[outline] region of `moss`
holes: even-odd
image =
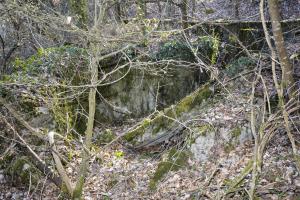
[[[197,55],[205,62],[211,64],[215,64],[219,53],[221,41],[220,43],[220,37],[218,31],[214,28],[212,29],[211,30],[211,34],[208,36],[200,36],[197,41],[197,48],[198,50]]]
[[[195,143],[197,138],[200,136],[206,136],[207,134],[208,133],[213,131],[214,129],[214,127],[212,125],[208,124],[202,124],[204,125],[197,126],[193,128],[193,132],[196,134],[193,134],[189,137],[187,139],[188,145],[191,145]]]
[[[295,161],[297,168],[299,168],[300,166],[300,156],[298,154],[294,154],[293,157]]]
[[[246,69],[248,70],[254,67],[255,65],[255,61],[251,58],[242,56],[237,59],[231,62],[226,66],[225,73],[230,77],[236,76],[238,74],[242,72]]]
[[[233,44],[237,43],[238,39],[235,35],[230,34],[228,39],[231,44]]]
[[[10,76],[11,82],[16,82],[33,84],[37,83],[44,86],[37,87],[35,91],[31,91],[27,94],[22,94],[19,104],[27,113],[33,113],[35,107],[38,107],[45,103],[53,116],[56,126],[61,132],[66,132],[73,129],[77,130],[78,125],[82,126],[82,122],[86,119],[78,117],[77,108],[85,104],[87,93],[80,94],[77,99],[71,97],[70,90],[64,87],[57,86],[55,83],[66,85],[83,85],[89,83],[89,73],[88,68],[89,56],[86,50],[84,49],[73,46],[61,46],[63,47],[48,48],[44,49],[42,48],[37,50],[37,53],[26,59],[17,58],[12,64],[12,73]],[[80,133],[83,133],[85,129],[84,127],[79,127]],[[80,91],[71,91],[76,93]],[[30,94],[34,92],[34,96]],[[77,119],[81,120],[83,121],[77,121]]]
[[[201,87],[191,94],[182,99],[181,101],[174,106],[167,108],[162,112],[158,114],[152,119],[144,119],[140,125],[123,136],[124,139],[132,144],[136,144],[137,140],[135,140],[137,137],[145,134],[146,130],[152,126],[152,135],[154,135],[164,128],[167,128],[174,121],[163,116],[165,115],[171,118],[179,117],[181,114],[189,111],[197,105],[201,104],[202,102],[211,96],[212,92],[209,88],[209,83]]]
[[[33,185],[37,185],[41,177],[41,175],[40,171],[36,168],[34,166],[29,160],[27,157],[23,156],[22,157],[16,158],[10,165],[7,170],[8,174],[11,176],[15,183],[20,183],[27,184],[31,183]]]
[[[162,130],[168,127],[168,124],[169,126],[172,122],[172,120],[168,119],[163,117],[163,118],[159,120],[159,118],[156,119],[158,120],[155,120],[151,123],[154,124],[154,129],[152,131],[152,135],[156,135],[158,133]]]
[[[186,61],[190,62],[194,62],[196,61],[195,56],[192,51],[190,47],[183,41],[172,40],[164,43],[161,45],[158,52],[155,56],[157,60],[165,60],[170,59]]]
[[[122,103],[126,105],[126,103],[127,105],[130,100],[130,98],[128,94],[124,94],[126,95],[120,95],[120,99]]]
[[[207,15],[215,13],[215,10],[211,8],[207,8],[206,10],[205,8],[205,14],[207,14]]]
[[[235,148],[234,144],[231,142],[227,142],[224,147],[225,154],[226,152],[227,154],[234,150]]]
[[[234,139],[238,138],[241,134],[241,128],[239,127],[234,128],[231,132],[231,135],[233,139]]]
[[[170,171],[175,171],[179,170],[179,169],[187,166],[187,162],[189,155],[187,152],[188,151],[179,151],[174,148],[173,148],[169,151],[167,160],[159,163],[157,168],[153,176],[150,181],[149,186],[149,187],[151,190],[155,190],[156,188],[157,183]]]
[[[77,200],[83,199],[80,197],[82,197],[82,193],[84,182],[84,177],[80,176],[78,180],[75,188],[73,192],[73,196],[72,199]],[[80,187],[77,187],[78,186]]]
[[[175,107],[176,114],[179,115],[183,113],[183,112],[187,112],[189,111],[197,105],[201,104],[202,102],[211,96],[212,92],[209,88],[209,84],[207,84],[197,90],[191,94],[182,99]]]
[[[60,193],[58,197],[58,200],[61,200],[72,199],[69,193],[65,184],[63,182],[62,185],[60,189]]]
[[[10,153],[4,154],[4,157],[1,157],[0,162],[0,169],[4,169],[7,168],[12,161],[16,155],[12,152],[8,152]],[[5,148],[4,145],[0,145],[0,149],[4,149],[8,148],[5,144]],[[3,141],[0,140],[0,144],[2,144]]]
[[[206,135],[208,132],[213,130],[213,129],[212,125],[208,124],[205,124],[197,128],[198,132],[197,130],[198,134],[200,134],[202,136],[206,136]]]
[[[114,133],[109,129],[106,129],[106,130],[99,134],[97,138],[96,139],[96,144],[100,145],[109,143],[116,137]]]
[[[53,98],[48,103],[51,110],[50,110],[53,116],[56,123],[58,129],[62,132],[69,131],[69,128],[74,126],[76,117],[75,110],[76,110],[76,106],[70,102],[66,100],[60,100],[58,96],[56,91],[49,92],[49,93]]]
[[[241,128],[239,127],[235,127],[235,128],[231,130],[229,134],[230,134],[230,138],[229,142],[226,143],[224,147],[224,151],[227,153],[229,153],[233,150],[235,149],[235,144],[238,142],[236,142],[239,137],[241,134]]]
[[[135,128],[135,129],[130,131],[123,137],[124,139],[132,144],[135,144],[137,140],[134,140],[139,136],[145,134],[146,130],[152,126],[152,135],[156,135],[158,132],[164,128],[166,128],[172,124],[173,120],[167,118],[163,115],[169,116],[167,117],[172,118],[178,117],[184,113],[188,112],[193,109],[196,105],[200,105],[203,101],[207,99],[211,96],[212,92],[209,88],[209,83],[208,83],[199,88],[195,91],[181,100],[180,102],[175,105],[171,106],[158,114],[152,119],[144,119],[140,125]]]
[[[145,132],[144,128],[142,128],[138,127],[138,128],[128,132],[127,133],[123,138],[128,142],[129,142],[134,145],[135,143],[136,145],[137,140],[136,142],[137,137],[144,134]]]
[[[136,142],[137,137],[144,134],[147,127],[151,124],[151,120],[149,118],[145,118],[147,119],[144,119],[140,125],[136,128],[135,129],[130,131],[125,134],[123,138],[127,141],[133,144],[137,143]]]

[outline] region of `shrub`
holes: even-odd
[[[157,54],[156,55],[156,59],[159,60],[169,60],[169,59],[185,61],[191,62],[195,62],[195,57],[192,51],[187,44],[184,43],[180,41],[173,40],[162,44]]]
[[[76,124],[77,116],[77,109],[78,103],[85,95],[83,88],[71,87],[87,84],[89,83],[89,76],[90,78],[88,67],[89,61],[87,51],[84,49],[72,46],[64,46],[56,48],[39,49],[36,54],[26,59],[17,58],[12,64],[13,73],[4,82],[15,82],[26,87],[21,86],[15,91],[18,96],[17,101],[21,104],[27,102],[31,102],[31,107],[25,111],[34,111],[34,107],[41,106],[47,106],[51,112],[58,128],[63,132],[70,129]],[[83,101],[79,103],[85,105]]]
[[[226,66],[225,73],[226,74],[230,77],[232,77],[240,73],[246,69],[248,67],[255,64],[255,61],[252,59],[251,58],[242,56],[235,60],[230,63]]]

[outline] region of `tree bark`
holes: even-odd
[[[122,14],[121,1],[117,1],[116,5],[115,6],[115,16],[117,21],[120,22],[121,22],[122,18]]]
[[[147,32],[146,27],[144,23],[144,21],[146,17],[146,4],[145,0],[138,0],[136,1],[137,9],[137,18],[139,21],[141,28],[143,36],[142,45],[147,45],[147,37],[146,39]]]
[[[188,0],[182,0],[182,2],[180,6],[181,13],[182,17],[181,16],[182,20],[182,27],[187,34],[188,31],[187,30],[189,25],[188,24]]]
[[[286,89],[292,86],[294,82],[293,73],[293,69],[288,57],[284,41],[281,24],[280,21],[280,16],[278,4],[278,0],[268,0],[269,8],[269,12],[271,20],[273,34],[278,55],[281,66],[282,72],[282,78],[281,83],[283,88]]]
[[[193,18],[196,10],[196,0],[192,0],[192,11],[191,15]]]

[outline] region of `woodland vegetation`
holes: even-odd
[[[300,106],[299,102],[300,76],[300,1],[294,0],[139,0],[0,0],[0,199],[300,199]]]

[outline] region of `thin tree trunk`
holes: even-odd
[[[82,159],[76,185],[73,194],[73,199],[76,200],[82,199],[81,198],[84,184],[86,175],[87,175],[89,163],[89,159],[90,157],[89,153],[91,146],[92,138],[93,134],[94,120],[96,104],[96,93],[97,89],[96,87],[98,80],[98,67],[97,63],[96,54],[97,53],[93,52],[93,57],[90,65],[91,75],[91,83],[92,87],[90,88],[89,97],[89,113],[86,132],[85,135],[85,143],[83,148],[81,157]],[[95,47],[92,51],[96,51]]]
[[[288,57],[285,45],[281,26],[280,21],[280,16],[278,4],[278,0],[268,0],[269,6],[269,11],[272,25],[272,29],[276,47],[282,71],[282,78],[281,83],[283,88],[286,89],[294,84],[293,71],[293,69]]]
[[[188,26],[188,9],[187,11],[188,7],[188,0],[182,0],[182,2],[180,6],[181,13],[182,17],[181,16],[182,20],[182,27],[187,34],[188,30],[187,32]]]
[[[122,14],[121,1],[118,1],[115,6],[115,16],[117,21],[120,22],[121,22],[122,18]]]
[[[239,9],[240,5],[240,0],[235,0],[234,5],[235,13],[235,17],[236,19],[240,19]]]
[[[293,74],[293,70],[288,58],[284,43],[282,31],[279,19],[280,19],[279,15],[278,2],[275,0],[268,0],[269,4],[269,11],[272,23],[272,27],[275,41],[275,44],[277,49],[282,71],[282,82],[280,86],[278,82],[276,74],[275,65],[275,59],[276,53],[272,46],[270,37],[268,34],[266,25],[263,13],[263,4],[264,0],[261,0],[260,6],[260,10],[264,30],[267,42],[272,54],[272,70],[273,78],[275,85],[278,94],[280,107],[283,115],[285,128],[286,128],[287,134],[291,144],[296,165],[299,172],[300,170],[300,160],[294,138],[291,130],[291,126],[289,120],[289,114],[286,107],[284,100],[284,95],[283,91],[294,83]]]
[[[137,9],[137,18],[139,21],[141,28],[143,36],[143,40],[142,41],[143,45],[146,45],[147,44],[147,40],[146,35],[147,34],[146,27],[144,23],[144,19],[146,18],[146,4],[144,0],[138,0],[136,1]]]
[[[192,0],[192,11],[191,15],[193,18],[196,10],[196,0]]]

